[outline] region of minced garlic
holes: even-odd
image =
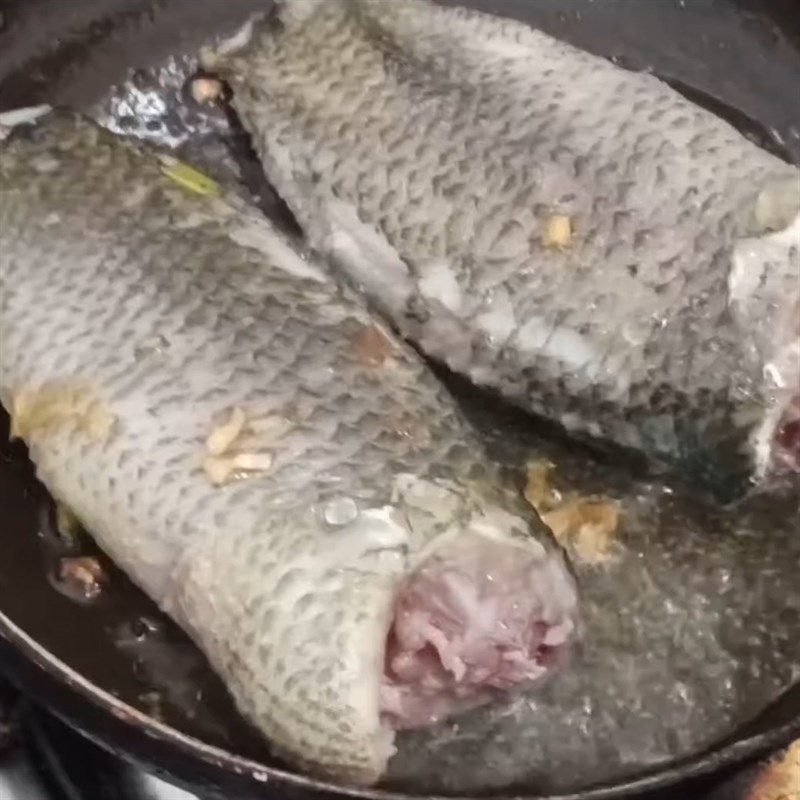
[[[213,430],[206,441],[206,449],[209,454],[213,456],[219,456],[226,452],[241,434],[246,424],[246,416],[243,410],[237,407],[232,410],[230,417],[227,422]]]
[[[543,243],[546,247],[553,248],[567,248],[571,244],[572,236],[572,223],[570,217],[566,215],[553,215],[546,221],[543,236]]]

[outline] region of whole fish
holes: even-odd
[[[233,86],[233,105],[252,134],[268,177],[289,204],[316,249],[330,256],[425,353],[566,429],[644,452],[729,497],[765,480],[800,470],[800,171],[756,146],[719,118],[690,102],[652,75],[630,72],[517,22],[422,0],[327,0],[321,3],[284,0],[279,14],[256,24],[248,45],[232,53],[208,53],[207,62]]]
[[[575,625],[575,590],[561,553],[515,491],[505,486],[446,392],[415,354],[375,323],[362,303],[332,283],[255,212],[219,196],[219,186],[181,163],[153,155],[76,116],[56,111],[31,126],[16,127],[0,147],[0,392],[12,418],[12,434],[26,439],[38,473],[55,498],[67,504],[114,560],[194,637],[233,694],[240,709],[289,760],[311,771],[346,781],[369,783],[379,779],[390,756],[394,729],[425,725],[540,677],[561,660]]]

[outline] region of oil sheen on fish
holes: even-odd
[[[219,198],[217,186],[183,165],[165,161],[73,115],[55,113],[12,132],[0,150],[0,344],[2,400],[12,415],[12,433],[27,440],[37,472],[55,497],[68,505],[121,567],[191,634],[225,681],[242,711],[288,759],[311,771],[346,781],[374,782],[385,769],[395,729],[425,725],[541,676],[560,660],[574,627],[575,591],[562,556],[515,491],[506,488],[448,395],[414,353],[375,323],[360,301],[323,279],[322,272],[260,218]]]
[[[352,280],[378,302],[398,329],[451,368],[574,431],[645,452],[730,496],[770,477],[800,470],[800,174],[649,74],[629,72],[517,22],[419,0],[285,1],[278,17],[261,22],[244,49],[208,60],[233,86],[235,107],[254,137],[268,176],[295,212],[314,247],[332,257]]]

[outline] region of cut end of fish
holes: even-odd
[[[756,484],[769,487],[776,482],[791,476],[800,474],[800,391],[795,395],[779,390],[775,393],[784,399],[769,410],[760,426],[756,430],[753,436],[753,447],[755,458],[755,471],[753,479]],[[797,384],[800,378],[795,377],[793,382]],[[800,351],[796,356],[800,360]]]
[[[753,344],[764,356],[764,379],[768,388],[769,407],[760,425],[755,429],[752,440],[755,453],[755,480],[760,483],[789,474],[800,473],[800,180],[771,181],[759,194],[754,205],[753,220],[758,234],[736,243],[728,286],[731,305],[743,328],[753,332]]]
[[[777,320],[777,324],[786,332],[786,341],[776,367],[778,387],[783,390],[782,395],[789,398],[789,402],[783,405],[774,436],[770,466],[771,472],[800,474],[800,180],[785,181],[760,194],[756,208],[756,217],[768,229],[777,231],[781,241],[789,250],[790,272],[790,291],[794,291],[794,303],[790,295],[787,306],[789,310],[787,321]]]
[[[380,700],[383,725],[396,730],[425,727],[489,701],[502,692],[538,681],[563,661],[575,628],[576,599],[573,586],[559,554],[543,553],[479,535],[466,535],[450,542],[427,558],[402,585],[395,599],[394,617],[388,636]]]
[[[800,291],[793,303],[789,302],[786,307],[792,309],[793,313],[783,320],[777,318],[774,322],[777,331],[776,340],[784,343],[776,355],[765,367],[765,377],[771,390],[773,404],[756,434],[756,480],[769,483],[773,479],[800,474]],[[800,227],[797,245],[800,249]]]
[[[780,474],[793,473],[800,473],[800,394],[798,394],[784,413],[775,433],[772,451],[771,467],[773,472]]]

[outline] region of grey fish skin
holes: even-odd
[[[246,715],[288,759],[315,773],[362,784],[378,780],[391,753],[392,728],[425,723],[493,697],[498,676],[525,683],[546,672],[549,653],[562,650],[574,626],[575,592],[562,556],[516,493],[505,487],[447,394],[413,353],[376,325],[361,303],[329,282],[256,213],[224,202],[194,176],[161,161],[77,116],[56,113],[12,133],[0,146],[0,392],[17,435],[26,438],[37,472],[54,497],[68,505],[118,564],[196,639]],[[461,595],[472,597],[475,612],[498,599],[486,586],[487,578],[523,587],[513,599],[528,615],[504,640],[502,607],[491,636],[475,634],[468,619],[439,621],[432,606],[416,605],[418,642],[408,640],[408,619],[400,631],[396,606],[414,590],[419,574],[442,590],[430,598],[447,612]],[[436,706],[427,719],[409,718],[408,705],[422,696]],[[429,634],[438,636],[439,658],[420,659]],[[407,670],[410,664],[435,684],[425,687]],[[490,661],[496,675],[475,676]],[[504,667],[505,652],[517,660]]]
[[[292,208],[315,248],[331,257],[383,310],[400,331],[449,367],[574,431],[643,451],[730,497],[777,474],[800,470],[800,174],[649,74],[628,72],[516,22],[419,0],[287,2],[278,20],[263,22],[244,49],[207,60],[234,88],[233,104],[253,136],[269,178]]]

